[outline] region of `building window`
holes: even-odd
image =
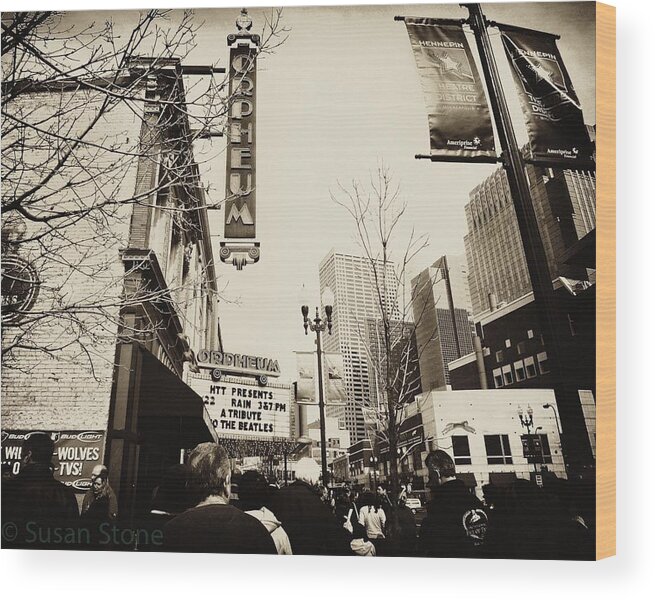
[[[526,378],[525,369],[523,361],[519,359],[519,361],[514,362],[514,369],[516,376],[516,381],[519,382],[524,381]]]
[[[546,352],[542,352],[537,355],[537,360],[540,374],[544,375],[550,373],[550,371],[547,353]]]
[[[458,435],[456,436],[451,436],[454,460],[456,465],[471,465],[471,456],[468,436],[464,435]]]
[[[511,365],[506,365],[502,367],[502,369],[504,385],[510,385],[514,383],[514,379]]]
[[[534,357],[530,356],[525,358],[524,362],[526,373],[528,379],[533,378],[537,376],[535,364]]]
[[[500,350],[495,353],[496,362],[498,363],[502,363],[503,361],[503,352],[504,351]]]
[[[526,341],[522,341],[517,343],[517,352],[519,356],[526,354],[526,348],[527,344]]]
[[[493,370],[493,375],[496,389],[497,388],[503,387],[503,377],[501,368],[497,368]]]
[[[509,442],[509,436],[504,434],[502,435],[485,435],[484,438],[488,464],[513,464]]]
[[[528,339],[532,339],[534,338],[534,334],[533,330],[529,329],[531,330],[527,330],[527,335]]]
[[[511,339],[506,339],[505,342],[505,346],[506,348],[510,348],[511,346]]]

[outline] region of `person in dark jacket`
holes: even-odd
[[[405,505],[406,497],[402,495],[398,502],[398,506],[392,509],[391,513],[387,519],[388,547],[388,556],[414,556],[416,552],[416,545],[417,541],[416,532],[416,522],[413,512]]]
[[[428,485],[431,491],[431,500],[427,508],[427,515],[422,523],[419,541],[419,554],[423,556],[436,557],[474,557],[479,555],[485,538],[488,524],[488,516],[481,501],[474,495],[469,493],[464,483],[456,478],[455,466],[451,457],[441,449],[429,453],[425,460],[429,475]]]
[[[188,463],[193,477],[193,483],[198,494],[199,502],[196,506],[185,511],[166,523],[163,530],[163,546],[166,551],[249,554],[276,554],[277,550],[272,538],[266,528],[260,521],[229,504],[231,484],[230,460],[224,448],[218,444],[207,442],[198,445],[190,454]]]
[[[81,516],[85,522],[98,524],[117,519],[117,500],[115,494],[109,484],[107,467],[103,465],[96,465],[93,469],[91,475],[91,487],[86,493],[83,499]]]
[[[54,478],[54,469],[52,462],[54,443],[50,436],[44,433],[33,433],[25,441],[22,451],[22,465],[19,473],[14,479],[3,482],[2,497],[2,512],[3,532],[10,521],[15,527],[15,539],[9,539],[4,535],[3,546],[52,547],[54,528],[67,527],[76,524],[79,516],[78,505],[75,495],[71,489]]]
[[[161,482],[154,490],[150,508],[149,516],[152,521],[162,525],[198,503],[193,495],[191,487],[192,483],[191,471],[187,465],[181,464],[171,465],[164,473]]]
[[[350,542],[350,535],[338,521],[329,506],[325,504],[314,490],[310,483],[297,479],[294,483],[280,490],[271,497],[271,509],[280,521],[288,535],[294,555],[351,555]]]

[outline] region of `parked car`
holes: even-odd
[[[422,506],[421,501],[419,498],[413,497],[408,497],[406,500],[406,506],[415,514]]]

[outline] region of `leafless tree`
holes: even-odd
[[[401,225],[407,206],[389,168],[382,164],[371,175],[367,185],[354,180],[348,188],[339,183],[337,192],[331,193],[332,200],[347,211],[354,222],[357,242],[369,264],[375,292],[377,318],[369,320],[368,328],[363,323],[357,334],[367,355],[369,367],[369,383],[373,392],[361,408],[368,423],[374,451],[379,452],[380,446],[386,446],[390,465],[391,496],[394,502],[399,498],[399,455],[401,427],[405,421],[408,403],[420,390],[420,377],[417,363],[419,356],[413,349],[413,329],[422,318],[427,306],[420,307],[417,315],[414,300],[418,290],[412,289],[408,271],[411,262],[428,244],[427,235],[417,235],[413,228],[407,238],[401,234]]]
[[[117,309],[149,303],[162,313],[132,333],[139,338],[150,335],[173,313],[182,320],[197,292],[219,294],[214,281],[208,281],[207,267],[194,271],[192,256],[208,208],[221,206],[224,197],[200,184],[201,164],[222,157],[224,145],[212,143],[211,137],[224,129],[231,99],[227,76],[213,65],[185,72],[185,60],[196,44],[201,24],[192,11],[152,10],[121,17],[120,22],[86,23],[93,13],[68,14],[51,12],[2,14],[2,256],[28,258],[40,282],[38,300],[18,313],[5,292],[21,286],[20,275],[3,271],[3,305],[2,366],[17,367],[16,352],[27,351],[94,364],[95,359],[110,360],[99,341],[115,339],[119,327],[126,334]],[[168,271],[165,290],[123,284],[143,265],[137,261],[126,271],[118,256],[126,248],[129,220],[135,207],[146,207],[167,226],[171,258],[180,267]],[[288,35],[277,9],[265,15],[257,56],[262,57],[275,51]],[[185,325],[195,326],[192,316]],[[126,185],[136,177],[138,185]]]

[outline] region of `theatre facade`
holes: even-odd
[[[156,63],[147,59],[136,62],[114,79],[99,79],[81,87],[79,81],[29,85],[11,101],[23,104],[26,110],[37,111],[45,128],[66,105],[73,138],[75,123],[86,132],[74,148],[79,173],[90,172],[92,176],[73,179],[73,184],[52,185],[40,200],[62,212],[69,210],[74,220],[60,224],[60,234],[48,237],[42,218],[3,214],[2,441],[3,478],[19,473],[23,442],[33,431],[48,432],[55,442],[56,477],[72,487],[80,499],[90,485],[90,472],[95,464],[105,463],[119,503],[119,517],[129,517],[144,509],[164,469],[179,462],[184,450],[218,438],[202,397],[185,382],[185,372],[198,369],[193,349],[206,348],[223,351],[217,312],[218,297],[205,196],[192,146],[193,134],[185,106],[185,91],[180,65],[174,60]],[[48,153],[58,132],[45,130],[35,135],[31,145],[35,163],[58,155]],[[20,185],[38,184],[43,172],[33,171],[34,180]],[[92,115],[100,115],[91,128]]]

